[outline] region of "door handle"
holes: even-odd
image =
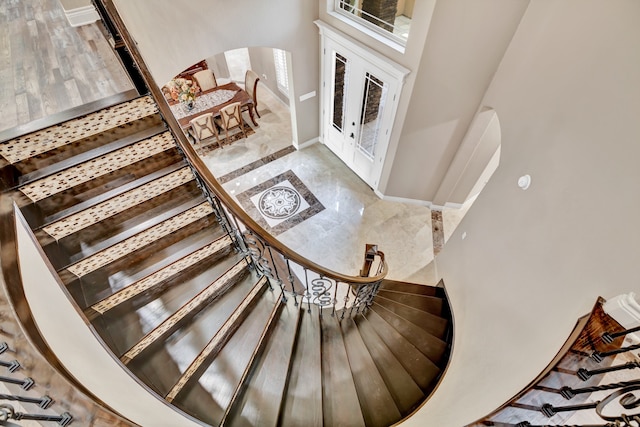
[[[354,139],[354,134],[353,131],[350,135],[350,138]]]

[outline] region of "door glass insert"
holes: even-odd
[[[334,128],[341,132],[343,131],[344,127],[345,106],[346,94],[348,84],[347,71],[348,62],[346,58],[335,51],[334,58],[334,79],[333,86],[334,90],[333,97],[333,107],[332,124]]]
[[[364,82],[364,90],[362,106],[360,118],[360,126],[357,147],[360,152],[371,160],[375,159],[377,141],[378,141],[385,101],[386,100],[387,88],[382,80],[367,72]]]

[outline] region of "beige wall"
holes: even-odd
[[[408,109],[393,162],[388,174],[388,180],[381,190],[386,195],[428,201],[433,200],[445,174],[459,147],[470,123],[480,106],[484,94],[528,4],[528,0],[486,0],[480,1],[458,0],[437,1],[432,23],[417,72],[418,78],[411,94]],[[420,21],[414,18],[411,33]]]
[[[633,0],[532,1],[483,101],[497,110],[502,130],[502,158],[500,166],[436,260],[437,270],[449,290],[456,323],[456,334],[451,366],[436,394],[406,426],[430,426],[459,427],[492,411],[524,386],[546,366],[568,336],[578,317],[588,313],[599,295],[608,298],[631,291],[640,292],[640,229],[637,225],[640,208],[639,186],[640,132],[640,2]],[[529,190],[519,190],[516,179],[525,173],[533,177]]]
[[[319,73],[319,38],[317,29],[313,22],[318,16],[318,1],[276,0],[266,2],[259,0],[246,0],[242,2],[231,2],[223,0],[194,0],[178,2],[171,0],[114,0],[117,8],[136,42],[156,81],[161,85],[190,65],[224,51],[241,47],[276,47],[291,52],[295,93],[296,129],[294,139],[301,143],[319,136],[318,102],[298,102],[298,96],[318,89]]]

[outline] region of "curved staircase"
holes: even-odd
[[[299,270],[292,272],[287,260],[271,260],[271,266],[262,263],[251,248],[251,238],[235,231],[226,218],[223,204],[204,187],[197,169],[187,161],[151,97],[140,97],[14,140],[0,143],[3,187],[14,198],[49,260],[76,303],[114,356],[154,393],[188,415],[208,425],[258,426],[274,425],[337,426],[389,426],[408,416],[432,393],[449,359],[452,323],[444,288],[382,280],[376,296],[360,309],[336,306],[313,304]],[[289,288],[268,272],[288,268]]]

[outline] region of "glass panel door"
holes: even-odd
[[[335,51],[334,56],[333,102],[332,126],[340,132],[343,132],[345,119],[345,106],[346,94],[348,87],[348,78],[347,69],[348,63],[347,59]]]
[[[364,81],[364,92],[359,122],[360,126],[358,134],[357,149],[365,156],[372,160],[375,158],[377,145],[382,122],[382,118],[387,92],[387,88],[382,80],[367,72]]]

